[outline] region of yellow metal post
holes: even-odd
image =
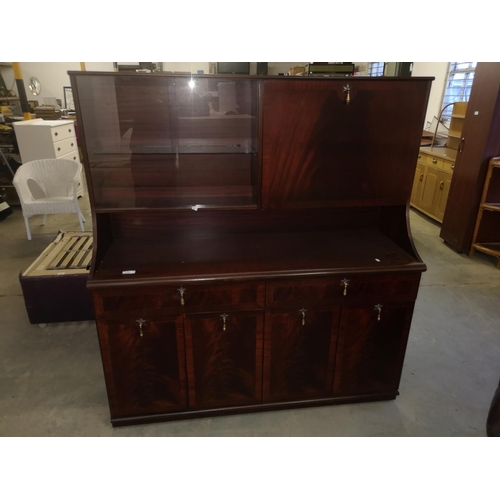
[[[23,113],[24,120],[30,120],[32,117],[30,111],[30,109],[27,98],[22,75],[21,66],[19,62],[13,62],[12,64],[16,83],[21,104],[21,108]]]

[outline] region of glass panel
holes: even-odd
[[[256,208],[257,161],[258,81],[238,78],[204,77],[166,77],[155,75],[80,75],[76,77],[86,146],[97,208],[192,208],[238,206]]]

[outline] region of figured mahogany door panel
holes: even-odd
[[[297,79],[293,81],[265,81],[263,97],[263,145],[262,150],[263,208],[287,208],[390,204],[405,204],[410,197],[415,163],[417,159],[429,89],[429,81],[413,79],[406,81],[351,79],[314,81]]]
[[[135,320],[97,321],[105,374],[112,417],[140,415],[178,411],[187,408],[187,394],[185,364],[185,352],[182,317],[172,317],[151,322],[146,315]]]
[[[312,399],[331,396],[340,310],[340,306],[335,306],[330,309],[322,309],[313,307],[271,311],[266,312],[264,351],[264,401],[271,401]]]
[[[262,401],[262,355],[263,333],[263,312],[256,311],[240,312],[230,312],[219,314],[193,314],[185,316],[185,325],[189,404],[190,408],[215,408],[256,403]]]
[[[337,351],[334,384],[334,395],[348,395],[395,392],[398,388],[414,303],[398,304],[384,303],[383,299],[380,303],[345,306],[342,310],[339,332],[339,342]]]

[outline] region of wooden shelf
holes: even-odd
[[[361,270],[365,273],[375,272],[420,271],[425,270],[425,265],[417,261],[387,237],[378,231],[355,230],[351,231],[336,231],[283,233],[179,234],[167,241],[160,239],[145,246],[140,240],[115,240],[104,257],[92,281],[92,287],[114,284],[155,280],[164,283],[176,283],[188,281],[209,281],[219,279],[243,279],[291,276],[317,276],[340,272]],[[121,273],[134,269],[135,275]],[[209,266],[210,275],[206,270]]]
[[[486,210],[500,212],[500,203],[484,203],[480,206]]]

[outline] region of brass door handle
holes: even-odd
[[[224,313],[219,317],[222,319],[223,323],[223,331],[226,331],[226,321],[229,316],[228,314]]]
[[[181,286],[177,291],[179,292],[180,296],[180,300],[181,306],[184,306],[185,304],[184,295],[186,291],[186,289],[185,288]]]
[[[350,280],[345,278],[339,282],[342,287],[342,285],[344,286],[343,295],[346,296],[347,294],[347,288],[350,282]]]
[[[380,321],[381,319],[381,311],[383,307],[383,305],[382,304],[379,304],[375,305],[374,311],[378,311],[378,313],[377,320]]]
[[[147,322],[143,319],[141,318],[137,320],[136,319],[136,323],[138,323],[139,327],[139,331],[141,338],[143,335],[143,325],[147,324],[145,323]]]
[[[441,181],[440,184],[440,190],[443,190],[444,186],[444,181]]]
[[[459,144],[458,149],[458,153],[462,153],[463,151],[463,149],[465,138],[462,137]]]
[[[308,309],[302,308],[303,309],[299,310],[299,313],[302,317],[302,326],[306,325],[305,324],[305,318],[307,310]]]

